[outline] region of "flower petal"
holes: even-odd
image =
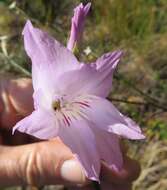
[[[95,135],[96,139],[96,141],[98,149],[100,156],[100,158],[106,162],[110,167],[115,166],[119,169],[121,169],[123,164],[123,160],[121,150],[120,151],[119,137],[116,135],[105,131],[94,127],[92,127],[92,129]]]
[[[89,101],[89,105],[91,109],[85,109],[85,114],[90,118],[90,122],[92,122],[94,127],[98,127],[98,128],[106,131],[111,132],[129,139],[141,139],[145,138],[144,136],[139,129],[139,126],[138,126],[131,121],[132,122],[127,121],[127,118],[120,113],[115,107],[112,103],[105,99],[99,97],[93,96],[91,96],[92,98],[90,102]]]
[[[34,28],[30,21],[27,21],[23,31],[25,48],[28,55],[31,58],[32,62],[32,74],[34,90],[39,88],[45,90],[47,90],[51,88],[56,88],[58,82],[56,79],[58,76],[66,71],[72,70],[77,68],[78,66],[78,62],[74,55],[67,49],[64,47],[52,37],[47,34],[47,33],[40,30],[36,28]]]
[[[98,96],[105,97],[108,95],[111,88],[112,83],[113,71],[114,71],[116,66],[119,61],[121,56],[121,52],[119,50],[118,52],[110,53],[104,55],[96,61],[97,64],[82,64],[80,65],[80,69],[73,71],[66,72],[59,77],[58,81],[61,81],[59,85],[61,85],[60,87],[61,91],[72,94],[90,94]]]
[[[103,79],[98,85],[98,88],[96,90],[97,92],[95,93],[102,97],[107,97],[110,91],[111,91],[112,85],[113,74],[122,56],[122,51],[115,51],[113,52],[107,53],[101,56],[101,57],[96,60],[96,62],[91,64],[91,65],[95,67],[102,76],[100,76],[104,78]]]
[[[39,110],[37,111],[32,112],[32,114],[27,117],[26,116],[23,120],[19,121],[13,129],[13,133],[17,130],[23,133],[25,133],[36,137],[42,139],[48,139],[53,138],[57,136],[58,128],[60,126],[56,125],[56,120],[55,122],[54,116],[52,113],[40,110]]]
[[[117,62],[118,58],[120,61],[121,55],[122,57],[123,52],[119,50],[120,51],[115,51],[106,53],[97,59],[96,62],[90,64],[98,70],[102,72],[103,71],[107,70],[112,66],[113,69],[115,69],[117,65],[118,61]]]
[[[76,154],[77,157],[84,169],[87,177],[92,180],[99,181],[100,165],[100,159],[97,151],[95,138],[90,128],[89,127],[87,122],[83,120],[77,120],[79,121],[74,121],[73,124],[68,127],[69,126],[61,126],[59,129],[59,136],[66,145],[69,146],[73,153]]]
[[[43,92],[43,90],[39,89],[37,90],[35,90],[33,94],[34,104],[34,106],[35,110],[39,109],[51,111],[53,110],[52,106],[53,100],[53,96],[54,92],[52,91],[55,89],[51,90],[50,89],[50,93]]]
[[[124,118],[124,119],[129,127],[136,131],[140,133],[142,133],[142,132],[140,128],[137,123],[136,123],[130,118],[126,116],[122,115]]]
[[[86,3],[88,4],[84,6],[81,2],[74,10],[74,16],[72,17],[71,24],[71,31],[69,40],[67,44],[67,48],[72,51],[75,47],[76,45],[79,41],[82,35],[84,26],[85,20],[90,8],[91,4],[92,3]]]

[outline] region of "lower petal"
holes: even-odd
[[[99,152],[100,158],[106,162],[110,167],[115,166],[119,169],[121,169],[123,164],[123,160],[121,150],[120,151],[119,137],[116,135],[105,131],[94,127],[92,127],[92,129],[95,135],[96,139],[97,147]]]
[[[58,135],[67,146],[69,146],[72,151],[80,162],[84,169],[87,177],[92,180],[99,181],[100,167],[100,160],[96,146],[95,138],[93,134],[93,133],[89,127],[87,122],[83,120],[82,121],[80,120],[73,122],[73,124],[68,127],[66,126],[61,126],[59,129]]]

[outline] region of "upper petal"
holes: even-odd
[[[111,88],[112,83],[113,71],[114,71],[116,66],[119,61],[121,56],[121,52],[119,51],[117,52],[109,53],[102,56],[102,57],[98,59],[96,63],[92,64],[81,64],[79,69],[67,72],[63,74],[59,77],[59,81],[61,81],[62,82],[58,85],[61,85],[60,89],[65,92],[67,92],[73,94],[90,94],[98,96],[105,97],[108,95]]]
[[[96,141],[94,136],[86,121],[82,120],[75,120],[69,127],[67,126],[62,126],[59,128],[59,132],[58,134],[59,136],[62,140],[72,151],[76,155],[79,160],[85,171],[86,175],[89,179],[99,181],[100,165],[100,160],[98,152],[96,146]]]
[[[58,128],[60,126],[56,125],[56,120],[55,122],[54,116],[51,112],[47,112],[43,110],[38,110],[33,112],[32,113],[32,114],[26,117],[17,123],[13,129],[13,133],[17,130],[23,133],[25,133],[36,137],[42,139],[48,139],[53,138],[57,136]]]
[[[98,88],[95,90],[97,90],[97,94],[100,94],[101,97],[107,97],[110,91],[111,91],[112,85],[113,75],[116,68],[123,54],[122,51],[113,51],[115,52],[110,52],[103,55],[101,57],[97,59],[95,63],[91,63],[91,66],[96,68],[96,69],[101,75],[102,78],[103,76],[103,80],[98,84]]]
[[[122,51],[118,50],[119,51],[115,51],[106,53],[97,59],[96,62],[91,63],[91,65],[97,69],[98,70],[102,72],[102,71],[107,70],[112,66],[113,69],[115,69],[117,65],[118,62],[117,59],[121,60],[120,59],[123,53]]]
[[[53,38],[46,33],[36,28],[34,28],[30,21],[27,21],[23,31],[25,49],[28,55],[31,59],[32,61],[32,74],[34,90],[40,88],[45,90],[49,88],[56,88],[56,84],[59,82],[56,80],[58,76],[67,71],[75,69],[78,67],[78,62],[74,55],[67,49]]]

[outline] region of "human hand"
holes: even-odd
[[[28,184],[40,186],[40,185],[53,184],[86,184],[88,181],[85,176],[79,163],[74,158],[74,156],[68,147],[63,144],[59,138],[57,138],[51,141],[40,142],[28,145],[10,147],[0,146],[0,170],[4,172],[0,172],[0,186]],[[14,144],[14,145],[30,143],[39,140],[29,136],[18,133],[11,137],[11,128],[16,122],[30,113],[33,109],[32,92],[32,85],[30,79],[14,79],[3,77],[0,81],[1,86],[0,91],[1,98],[0,99],[0,127],[1,141],[5,144]],[[102,189],[111,189],[111,183],[114,190],[130,190],[132,182],[136,179],[139,174],[140,168],[138,163],[126,156],[124,151],[124,166],[121,171],[117,171],[110,168],[104,163],[102,163],[101,173]],[[81,188],[77,187],[74,187],[78,189],[94,189],[89,185]]]

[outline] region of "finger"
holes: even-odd
[[[78,161],[75,160],[74,156],[68,147],[59,141],[49,141],[45,142],[37,143],[34,144],[15,147],[11,148],[7,147],[2,147],[3,151],[0,152],[0,182],[1,180],[0,186],[10,186],[27,184],[32,185],[40,186],[48,184],[83,184],[87,182],[86,178],[82,169]]]
[[[4,144],[3,143],[3,139],[1,135],[0,136],[0,145]]]
[[[1,126],[5,128],[9,128],[13,127],[16,123],[18,121],[22,118],[29,114],[33,109],[33,104],[32,95],[33,91],[32,86],[31,79],[22,78],[18,79],[10,79],[9,77],[7,78],[3,77],[5,78],[1,78],[0,85],[0,111]]]
[[[66,188],[69,190],[95,190],[95,189],[92,185],[88,185],[90,186],[80,187],[73,186]]]
[[[114,183],[113,187],[113,190],[132,190],[132,184],[131,183],[128,183],[120,185],[116,184],[116,186]],[[103,189],[106,190],[110,190],[109,185],[107,189],[107,187]]]
[[[4,81],[1,77],[0,86],[0,99],[1,104],[0,121],[0,127],[3,128],[9,129],[10,128],[14,125],[15,125],[16,121],[17,121],[21,118],[16,111],[13,106],[10,100],[8,91],[9,81],[9,80],[5,78]]]
[[[130,184],[125,184],[121,185],[108,183],[104,182],[101,182],[100,186],[101,190],[131,190],[132,189],[132,185]]]
[[[9,99],[9,97],[4,93],[6,92],[2,93],[3,103],[4,101],[4,105],[3,109],[4,108],[0,115],[0,127],[3,128],[9,129],[16,124],[16,122],[20,120],[22,117],[19,115],[18,114],[12,105]]]
[[[106,163],[102,162],[101,173],[102,178],[104,181],[111,182],[117,184],[123,184],[130,183],[135,180],[139,176],[140,172],[140,166],[138,162],[137,161],[130,158],[126,156],[124,156],[124,164],[123,169],[120,170],[120,171],[114,167],[110,168],[108,167]]]
[[[33,111],[33,97],[32,99],[33,91],[32,83],[31,79],[25,78],[22,78],[18,79],[14,79],[10,80],[10,82],[8,88],[9,98],[13,106],[17,112],[18,113],[22,115],[22,116],[26,116],[27,115]]]
[[[100,188],[102,190],[131,190],[132,188],[132,184],[115,185],[114,185],[110,183],[102,182],[101,181]],[[91,184],[83,187],[71,186],[73,187],[68,187],[68,190],[95,190],[94,186]]]
[[[131,190],[132,188],[132,184],[128,184],[128,183],[120,185],[116,184],[112,185],[114,184],[103,182],[101,182],[100,187],[101,190]],[[75,186],[76,187],[68,187],[68,190],[92,190],[97,189],[91,184],[83,187],[79,187]]]

